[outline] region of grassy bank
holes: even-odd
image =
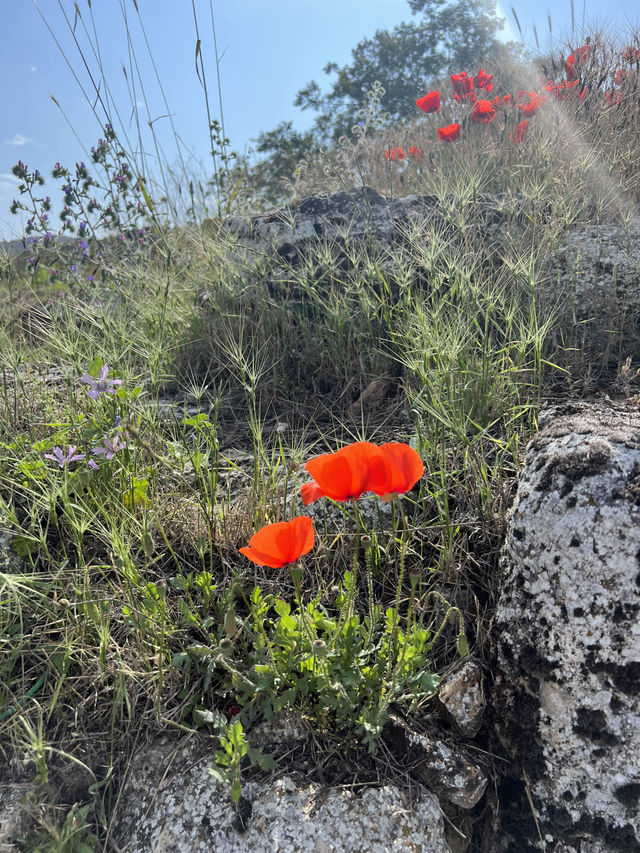
[[[4,262],[0,359],[0,519],[6,552],[0,572],[0,750],[6,764],[17,757],[43,787],[33,850],[61,849],[65,810],[74,803],[87,804],[70,842],[107,847],[118,787],[134,745],[155,733],[198,731],[231,744],[221,771],[238,792],[241,743],[256,722],[288,709],[305,718],[317,734],[373,756],[391,708],[417,722],[428,719],[438,679],[469,653],[484,659],[488,625],[499,588],[498,558],[507,511],[525,446],[544,400],[580,392],[635,393],[626,357],[635,357],[634,317],[611,301],[595,344],[574,300],[552,279],[548,260],[576,223],[634,225],[638,194],[638,58],[628,61],[622,83],[614,84],[619,50],[594,38],[579,89],[557,101],[550,93],[517,142],[518,107],[499,112],[489,125],[475,124],[455,101],[411,127],[389,128],[307,168],[299,192],[350,186],[359,175],[385,195],[433,195],[438,217],[407,230],[399,246],[323,242],[294,264],[267,249],[243,261],[229,237],[214,229],[150,226],[136,252],[89,240],[82,273],[58,257],[55,276],[49,264]],[[425,473],[405,495],[388,504],[367,493],[357,501],[301,503],[308,459],[362,441],[408,443],[419,452]],[[261,527],[309,513],[315,521],[315,547],[292,569],[256,566],[238,552]],[[435,128],[458,118],[464,130],[455,144],[437,142]],[[384,392],[378,406],[369,407],[361,394],[379,379]],[[420,147],[420,158],[384,159],[386,149]],[[500,228],[487,237],[487,204],[500,218]]]

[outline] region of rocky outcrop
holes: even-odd
[[[459,214],[451,200],[450,204],[435,196],[411,195],[400,198],[385,197],[369,186],[345,191],[306,196],[293,206],[261,215],[228,217],[223,224],[222,233],[236,241],[240,245],[263,253],[268,246],[278,256],[292,262],[310,245],[329,240],[339,245],[345,241],[352,243],[363,242],[387,247],[402,242],[412,225],[422,226],[426,221],[431,225],[453,219]],[[476,214],[478,219],[483,220],[488,234],[495,234],[514,217],[524,217],[528,204],[523,200],[489,196],[478,196]]]
[[[220,230],[233,246],[233,255],[242,260],[246,271],[254,267],[269,280],[282,281],[304,256],[323,246],[332,248],[321,256],[335,266],[335,276],[343,276],[357,263],[358,253],[353,247],[365,246],[370,257],[377,252],[377,267],[412,282],[417,288],[429,286],[430,274],[421,268],[415,250],[415,242],[446,238],[451,245],[461,239],[467,252],[469,237],[465,230],[473,222],[473,239],[486,258],[497,265],[512,257],[514,241],[526,245],[532,225],[549,215],[540,205],[522,196],[480,194],[462,210],[455,200],[428,195],[411,195],[401,198],[385,197],[368,186],[345,191],[307,196],[291,206],[265,214],[227,217]],[[564,340],[590,354],[608,352],[616,366],[629,355],[635,359],[640,355],[640,228],[636,225],[578,223],[540,252],[534,276],[537,299],[547,312],[557,313],[565,323]],[[263,262],[278,268],[265,273]],[[626,352],[617,351],[624,340]],[[538,225],[535,239],[540,240]]]
[[[203,754],[202,743],[193,741],[177,750],[174,744],[153,744],[145,747],[134,757],[118,808],[115,836],[121,853],[190,853],[214,851],[218,853],[295,853],[300,850],[319,853],[383,853],[414,851],[418,853],[451,853],[445,837],[443,819],[436,797],[418,785],[414,790],[412,803],[400,789],[390,784],[377,788],[356,789],[327,787],[299,780],[290,775],[259,782],[245,782],[238,808],[231,805],[228,791],[207,772],[213,761],[213,753]]]
[[[552,257],[550,267],[551,271],[552,291],[562,302],[572,301],[575,305],[577,319],[586,320],[593,309],[614,314],[632,312],[637,314],[640,294],[640,228],[636,225],[627,227],[611,224],[598,226],[589,224],[574,227],[561,242],[559,248]]]
[[[492,701],[498,735],[514,763],[514,779],[528,779],[539,825],[550,850],[572,853],[579,851],[640,851],[640,413],[612,408],[570,404],[548,410],[540,422],[541,431],[529,446],[514,505],[504,553],[505,576],[495,620],[498,672]],[[513,804],[520,815],[520,837],[515,836],[513,850],[538,850],[537,833],[525,796]]]
[[[459,750],[439,740],[413,730],[400,718],[392,715],[385,729],[383,741],[400,763],[408,769],[412,776],[438,794],[443,803],[449,803],[465,810],[471,809],[479,802],[487,787],[487,777],[480,767],[466,758]]]

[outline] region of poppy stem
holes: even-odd
[[[394,498],[394,503],[398,508],[402,522],[402,530],[400,540],[400,567],[398,576],[396,598],[394,608],[394,619],[391,640],[391,651],[388,661],[388,674],[390,678],[394,663],[396,642],[399,628],[399,619],[400,601],[404,579],[406,560],[406,553],[408,545],[408,525],[405,511],[400,499]]]
[[[356,544],[356,556],[355,558],[357,566],[358,555],[360,544],[364,546],[364,553],[366,569],[368,596],[369,625],[368,640],[371,640],[374,628],[375,610],[373,586],[372,563],[370,547],[373,538],[367,532],[363,519],[356,501],[352,500],[354,513],[358,527],[365,531],[365,536],[361,537],[359,532]]]
[[[296,562],[289,565],[291,575],[294,585],[294,594],[304,634],[312,647],[314,638],[308,622],[308,616],[302,602],[301,589],[302,570]]]

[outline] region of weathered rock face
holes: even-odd
[[[393,274],[400,272],[422,286],[425,278],[410,247],[417,228],[421,240],[439,239],[444,227],[448,240],[454,242],[469,214],[482,235],[482,251],[497,264],[510,255],[514,235],[525,231],[544,214],[527,198],[508,195],[478,195],[471,214],[457,208],[454,201],[426,195],[412,195],[397,199],[386,197],[367,186],[346,191],[309,196],[287,208],[260,215],[227,217],[221,231],[235,242],[234,254],[244,258],[247,267],[265,257],[282,259],[281,276],[309,250],[327,243],[334,247],[363,245],[384,250],[375,263]],[[535,286],[540,300],[563,315],[565,320],[575,323],[575,344],[589,352],[611,351],[612,365],[629,356],[635,359],[640,351],[640,230],[637,226],[576,224],[551,251],[541,253]],[[334,253],[337,269],[349,270],[354,252]],[[621,340],[625,340],[627,352],[617,352]],[[393,246],[393,257],[386,251]]]
[[[17,841],[26,835],[29,823],[28,810],[24,804],[28,795],[33,793],[37,787],[33,784],[16,782],[12,783],[0,783],[0,853],[13,853],[19,849]]]
[[[595,408],[582,404],[551,408],[541,420],[541,431],[530,444],[518,489],[504,552],[506,574],[495,620],[498,666],[493,702],[500,739],[516,763],[515,778],[523,768],[529,779],[539,821],[551,849],[565,851],[640,851],[640,414],[611,408]],[[529,848],[524,838],[514,838],[516,850],[537,849],[534,829]],[[522,828],[528,816],[525,801]]]
[[[115,834],[121,853],[210,853],[239,853],[244,850],[253,853],[294,853],[299,850],[320,853],[380,853],[412,851],[416,853],[451,853],[444,835],[443,820],[437,799],[423,788],[416,788],[414,802],[409,805],[400,789],[390,785],[356,794],[344,788],[326,788],[316,784],[300,783],[289,777],[263,782],[247,782],[237,811],[230,803],[229,792],[207,772],[213,761],[212,753],[203,755],[202,744],[193,741],[176,753],[174,744],[146,746],[135,756],[119,806]]]
[[[278,256],[292,260],[309,245],[322,240],[360,242],[369,241],[386,246],[403,239],[403,234],[409,224],[439,221],[454,214],[453,210],[446,210],[441,200],[434,196],[412,195],[401,198],[387,198],[368,186],[345,191],[307,196],[291,207],[261,215],[228,217],[223,223],[223,232],[237,240],[240,244],[264,251],[265,246],[273,248]],[[480,214],[490,232],[494,233],[514,216],[522,216],[525,204],[512,198],[513,211],[505,210],[505,200],[489,196],[479,196],[477,202]]]
[[[462,667],[451,675],[439,686],[438,699],[458,732],[465,737],[472,737],[476,735],[482,726],[485,707],[482,670],[480,666],[473,661],[467,661]]]
[[[614,311],[637,310],[640,287],[640,228],[636,225],[627,228],[616,225],[582,225],[573,229],[562,242],[552,261],[552,277],[557,285],[557,295],[565,300],[575,297],[578,319],[584,319],[586,306],[598,306],[601,311],[607,308]]]
[[[471,762],[457,750],[452,749],[443,742],[413,731],[401,718],[392,715],[385,729],[384,742],[390,750],[410,771],[412,776],[429,787],[431,791],[436,791],[443,802],[448,802],[463,809],[472,809],[479,801],[485,792],[488,780],[481,768]]]
[[[565,318],[575,322],[573,344],[583,351],[584,359],[600,361],[603,353],[609,353],[610,367],[615,369],[627,356],[636,361],[640,356],[640,229],[637,224],[630,227],[615,225],[577,225],[562,240],[558,248],[549,256],[547,271],[549,280],[543,291],[562,313]]]

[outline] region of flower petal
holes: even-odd
[[[256,564],[275,568],[280,568],[297,560],[313,548],[315,539],[312,520],[307,516],[299,516],[288,522],[280,522],[265,526],[252,536],[247,547],[239,549],[240,553]]]
[[[373,489],[375,493],[381,496],[388,494],[401,494],[410,490],[424,474],[424,465],[418,453],[409,445],[405,443],[392,442],[381,445],[380,450],[387,463],[388,477],[386,483]]]

